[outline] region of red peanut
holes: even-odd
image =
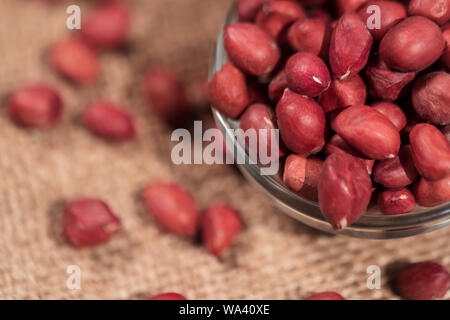
[[[332,80],[329,88],[324,92],[320,95],[318,100],[320,104],[323,108],[326,113],[332,111],[336,109],[343,108],[355,105],[365,104],[367,96],[367,92],[366,87],[363,80],[358,74],[353,77],[342,80]]]
[[[443,126],[442,130],[441,130],[445,137],[448,143],[450,144],[450,125],[448,125],[444,127]]]
[[[410,264],[407,265],[400,270],[396,276],[395,283],[397,292],[405,299],[414,300],[427,300],[443,298],[447,292],[450,285],[450,275],[446,268],[439,264],[434,262],[427,261],[418,263]]]
[[[413,192],[415,196],[417,203],[422,206],[427,207],[434,207],[446,203],[450,200],[450,175],[440,180],[434,181],[429,181],[423,178],[415,184],[413,186]]]
[[[26,127],[37,128],[47,128],[53,125],[59,121],[61,117],[63,106],[62,100],[58,92],[49,86],[42,84],[32,84],[20,88],[14,91],[9,99],[8,108],[8,112],[12,120],[18,124]]]
[[[204,244],[209,252],[217,256],[221,255],[232,243],[237,235],[242,230],[243,226],[237,212],[224,205],[216,205],[207,209],[202,219],[202,236]]]
[[[390,120],[394,125],[397,129],[399,131],[403,130],[407,124],[407,118],[405,114],[401,108],[397,105],[391,102],[387,101],[382,101],[380,102],[374,103],[370,106],[374,108],[374,109],[382,114]]]
[[[408,10],[409,15],[414,16],[423,16],[428,18],[432,20],[441,25],[447,23],[450,19],[450,2],[447,0],[410,0]]]
[[[342,153],[349,154],[357,158],[363,163],[366,168],[369,175],[371,175],[375,162],[375,160],[366,159],[359,153],[351,147],[338,135],[334,135],[328,142],[325,146],[324,153],[328,156],[335,153]]]
[[[261,9],[257,15],[255,20],[255,24],[260,27],[264,30],[275,39],[277,39],[283,29],[290,24],[299,19],[306,17],[306,15],[301,6],[293,1],[287,1],[279,0],[277,1],[268,1],[264,3]]]
[[[313,99],[305,97],[295,93],[287,88],[276,108],[276,113],[279,127],[282,139],[286,146],[294,152],[303,155],[317,153],[322,149],[325,143],[325,117],[321,107]]]
[[[444,53],[441,58],[442,63],[444,67],[448,70],[450,70],[450,23],[448,23],[442,27],[442,32],[446,43],[446,47]]]
[[[372,185],[370,177],[366,169],[360,161],[351,155],[345,154],[332,154],[326,160],[323,166],[320,177],[318,186],[319,204],[323,214],[335,229],[341,229],[350,225],[360,218],[361,215],[366,211],[370,201],[372,192]]]
[[[375,40],[380,41],[390,28],[391,28],[396,24],[407,17],[407,12],[406,7],[402,4],[397,2],[391,1],[380,1],[377,0],[373,1],[368,2],[358,10],[358,13],[365,22],[368,22],[370,18],[373,14],[373,12],[368,13],[367,10],[370,6],[378,6],[380,13],[380,28],[368,29],[371,33]]]
[[[361,105],[348,108],[339,114],[333,123],[333,129],[351,146],[368,158],[379,160],[394,158],[399,152],[401,141],[399,133],[393,124],[385,116],[373,109],[367,106]]]
[[[248,130],[254,129],[258,135],[257,140],[257,150],[252,150],[257,156],[261,152],[259,148],[265,149],[264,154],[270,158],[272,150],[272,143],[276,144],[279,142],[271,140],[271,130],[277,129],[277,125],[275,117],[275,113],[273,109],[263,104],[253,104],[244,112],[240,119],[239,125],[241,129],[245,132]],[[281,146],[277,146],[273,148],[277,150],[277,155],[282,158],[284,151]],[[260,139],[260,135],[262,135],[264,131],[259,130],[266,130],[266,139]]]
[[[136,131],[133,119],[126,111],[109,102],[103,101],[102,101],[91,104],[83,113],[83,122],[86,127],[94,133],[105,138],[115,141],[124,141],[132,139],[136,137]]]
[[[279,62],[281,54],[276,42],[267,33],[257,26],[247,23],[238,23],[226,27],[224,33],[224,44],[227,52],[232,62],[238,67],[245,72],[252,75],[259,76],[270,74]]]
[[[319,96],[321,93],[329,88],[331,80],[330,74],[326,65],[322,60],[313,54],[305,52],[299,52],[290,57],[286,65],[285,70],[287,80],[289,88],[297,93],[311,97]]]
[[[415,85],[412,92],[412,99],[415,110],[422,118],[437,125],[445,125],[450,124],[450,74],[446,72],[433,72],[435,73],[430,73],[420,78]]]
[[[121,227],[121,223],[118,217],[114,214],[106,203],[97,199],[82,199],[69,203],[65,209],[63,220],[63,235],[70,243],[76,247],[89,247],[99,245],[108,241]]]
[[[442,54],[445,47],[445,42],[440,28],[434,23],[428,19],[420,16],[413,16],[404,20],[389,30],[381,41],[379,50],[380,56],[387,66],[394,69],[405,72],[415,72],[424,70],[433,64]]]
[[[150,300],[188,300],[183,295],[176,293],[170,292],[172,293],[165,293],[159,294],[149,299]]]
[[[389,100],[396,101],[401,95],[403,90],[415,77],[415,73],[411,72],[407,73],[395,71],[388,68],[386,64],[380,59],[375,59],[370,62],[364,73],[371,95],[380,100]]]
[[[338,21],[336,26],[333,31],[331,39],[329,57],[329,62],[332,70],[335,77],[342,80],[352,76],[358,73],[364,68],[368,61],[373,42],[373,38],[367,28],[365,24],[357,14],[351,13],[346,13]]]
[[[318,201],[318,185],[320,173],[324,162],[321,158],[312,156],[306,157],[292,154],[287,157],[284,168],[283,181],[286,186],[300,195],[312,201]]]
[[[188,237],[192,237],[196,235],[198,227],[198,212],[196,204],[188,192],[176,183],[168,182],[156,182],[151,184],[143,191],[143,198],[149,214],[153,215],[157,222],[167,230],[178,235]]]
[[[415,206],[415,200],[413,194],[409,190],[404,188],[405,189],[401,189],[385,190],[379,194],[377,203],[381,211],[386,215],[395,215],[404,214],[409,212],[413,210]]]
[[[400,188],[405,187],[413,183],[419,175],[415,167],[412,155],[412,149],[410,145],[406,145],[401,148],[398,156],[392,159],[387,159],[376,163],[374,168],[373,175],[374,181],[388,188]]]
[[[323,22],[327,24],[329,24],[332,22],[333,18],[333,17],[330,12],[329,13],[326,9],[319,7],[314,7],[309,9],[309,16],[312,18],[318,19]]]
[[[319,19],[301,19],[296,22],[289,28],[288,35],[288,41],[292,49],[297,51],[308,52],[318,56],[320,55],[323,59],[327,59],[331,34],[328,25]]]
[[[166,67],[153,67],[148,70],[142,81],[141,88],[144,95],[148,101],[150,110],[159,118],[172,124],[176,125],[184,122],[190,111],[187,102],[184,83],[174,71]]]
[[[238,3],[237,8],[237,12],[239,21],[244,22],[253,22],[257,14],[262,6],[267,0],[240,0]]]
[[[97,48],[104,49],[113,49],[121,46],[126,42],[130,25],[130,14],[128,8],[122,4],[117,2],[112,2],[101,6],[88,13],[87,17],[83,22],[81,33],[84,39],[91,45]]]
[[[338,15],[341,15],[345,13],[349,13],[354,12],[360,8],[364,3],[368,1],[369,0],[333,0],[333,3],[335,8]]]
[[[415,165],[419,173],[425,178],[431,180],[439,180],[444,178],[450,174],[450,146],[441,131],[435,127],[429,124],[417,124],[412,130],[410,134],[410,141],[412,148],[412,153]]]
[[[306,300],[347,300],[338,293],[334,292],[322,292],[324,293],[319,293],[312,295],[305,299]]]
[[[230,63],[227,63],[215,74],[209,85],[209,98],[212,105],[227,116],[235,118],[242,113],[249,103],[248,91],[245,77],[242,72]]]
[[[272,101],[277,102],[281,99],[285,90],[288,86],[288,84],[286,74],[284,69],[280,70],[278,74],[273,77],[269,85],[268,92],[269,90],[269,96]]]
[[[55,70],[77,84],[82,85],[88,85],[92,83],[97,79],[99,71],[99,62],[97,54],[81,40],[77,38],[67,38],[58,42],[51,47],[49,56],[50,64]]]
[[[332,127],[334,122],[338,115],[344,111],[345,110],[349,108],[350,107],[342,107],[344,108],[339,108],[334,110],[327,113],[326,114],[326,118],[331,129]]]

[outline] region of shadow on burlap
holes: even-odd
[[[329,236],[305,227],[280,213],[262,196],[249,186],[234,168],[198,166],[176,167],[170,161],[170,130],[150,115],[139,94],[138,85],[143,69],[153,63],[165,63],[173,66],[184,76],[191,93],[200,85],[205,75],[216,34],[230,2],[222,0],[134,0],[134,23],[130,47],[127,53],[107,53],[102,56],[102,76],[94,87],[79,89],[62,80],[51,71],[45,62],[45,51],[51,43],[69,33],[65,26],[65,6],[46,7],[27,0],[1,0],[0,5],[0,97],[2,104],[0,111],[0,281],[0,299],[132,299],[167,291],[177,291],[192,299],[300,299],[313,292],[329,290],[338,291],[350,299],[396,298],[387,284],[387,276],[382,277],[382,290],[368,290],[366,269],[370,265],[379,265],[384,272],[391,263],[404,260],[416,261],[434,259],[450,267],[449,229],[403,240],[373,241]],[[140,190],[150,181],[161,178],[176,179],[192,191],[201,208],[216,202],[228,203],[240,211],[247,227],[228,253],[221,260],[211,256],[200,246],[161,231],[144,212],[139,197]],[[108,244],[94,249],[76,250],[61,240],[59,223],[64,202],[84,195],[95,196],[105,199],[120,216],[124,225],[123,231]],[[61,124],[49,132],[32,132],[17,128],[6,117],[4,98],[11,90],[23,83],[40,79],[61,89],[65,102],[65,115]],[[117,146],[109,144],[92,136],[79,125],[77,118],[86,103],[97,98],[105,98],[125,104],[137,119],[139,128],[139,141]],[[81,290],[68,290],[66,268],[70,265],[79,265],[82,273]],[[80,2],[86,10],[86,2]]]

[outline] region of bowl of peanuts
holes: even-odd
[[[210,64],[209,95],[215,120],[236,158],[249,160],[237,164],[242,174],[283,212],[309,226],[326,232],[362,238],[383,239],[407,237],[429,232],[450,225],[450,181],[449,106],[450,78],[446,43],[448,26],[424,13],[410,16],[402,4],[396,2],[393,8],[380,6],[381,13],[387,12],[379,28],[370,30],[365,6],[353,12],[306,5],[301,1],[242,1],[232,6],[219,33],[216,49]],[[252,151],[248,140],[237,139],[236,129],[249,130],[275,129],[278,134],[265,137],[266,144],[256,146],[276,153],[280,169],[274,174],[262,174],[260,161],[250,161]],[[420,32],[421,36],[406,39],[409,45],[402,48],[397,39],[412,32]],[[414,52],[408,49],[413,46],[421,49]],[[258,157],[260,150],[252,150]]]

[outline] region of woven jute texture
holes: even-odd
[[[45,52],[50,44],[69,33],[65,26],[66,5],[48,6],[25,0],[0,0],[0,129],[0,299],[136,299],[167,291],[177,291],[192,299],[300,299],[311,293],[331,290],[340,292],[349,299],[397,299],[388,284],[388,270],[399,261],[437,260],[450,268],[449,229],[402,240],[373,241],[330,236],[308,228],[282,214],[267,200],[250,186],[234,168],[217,166],[174,166],[170,160],[170,129],[150,115],[137,87],[143,72],[148,65],[163,63],[172,66],[182,74],[191,94],[197,90],[205,76],[216,35],[231,0],[138,0],[133,2],[134,20],[130,47],[127,51],[102,54],[102,76],[94,86],[80,89],[61,79],[49,68],[45,60]],[[202,208],[217,202],[224,202],[239,210],[247,227],[226,255],[219,259],[207,254],[201,245],[177,237],[160,230],[144,211],[139,195],[145,184],[156,179],[175,179],[191,191]],[[60,237],[60,219],[65,202],[86,195],[99,197],[106,200],[123,221],[124,229],[107,244],[93,249],[78,250],[66,244]],[[50,131],[36,132],[18,128],[10,122],[5,111],[5,98],[16,86],[33,81],[44,81],[60,89],[65,102],[65,111],[62,123]],[[113,146],[91,135],[79,124],[78,115],[88,102],[100,98],[120,102],[137,118],[140,138],[135,142]],[[382,290],[369,290],[366,285],[368,265],[379,265],[382,270]],[[66,268],[75,264],[81,268],[81,290],[68,290]],[[78,2],[87,11],[92,3]]]

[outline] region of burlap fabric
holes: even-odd
[[[0,117],[0,299],[134,299],[166,291],[177,291],[192,299],[299,299],[316,291],[334,290],[351,299],[397,298],[390,289],[386,272],[393,263],[405,260],[418,261],[432,258],[450,267],[449,229],[402,240],[374,241],[329,236],[306,227],[283,215],[251,187],[234,168],[198,166],[176,167],[170,163],[170,129],[151,116],[139,93],[138,84],[143,69],[151,63],[165,63],[173,66],[183,74],[191,92],[195,92],[204,77],[218,28],[230,4],[230,0],[134,0],[134,24],[129,51],[102,55],[102,76],[94,87],[79,89],[62,80],[51,71],[45,62],[45,51],[52,42],[67,34],[65,6],[48,7],[24,0],[0,0],[0,95],[2,99],[15,87],[29,81],[43,80],[60,88],[66,103],[63,123],[49,132],[32,132],[17,128],[7,118],[3,99]],[[149,181],[160,178],[176,179],[192,191],[201,208],[216,202],[228,203],[240,211],[246,224],[246,229],[229,252],[219,260],[206,253],[202,246],[163,232],[146,215],[139,197],[140,191]],[[60,219],[64,201],[85,195],[97,196],[106,200],[120,216],[124,225],[123,231],[108,244],[94,249],[77,250],[67,245],[60,237]],[[92,136],[80,125],[77,117],[86,103],[97,98],[105,98],[125,104],[136,117],[139,125],[139,140],[130,144],[112,145]],[[382,290],[368,290],[366,284],[368,265],[378,265],[383,269]],[[79,265],[82,273],[81,290],[68,290],[66,268],[70,265]],[[85,10],[90,5],[85,2],[80,2]]]

